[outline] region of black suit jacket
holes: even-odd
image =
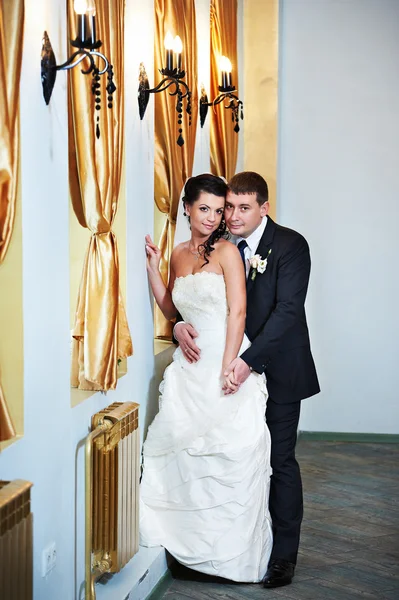
[[[240,357],[254,370],[266,375],[269,395],[276,402],[285,403],[298,401],[318,393],[320,389],[311,350],[304,305],[308,286],[311,262],[308,244],[302,235],[290,229],[280,226],[268,216],[268,221],[257,250],[262,258],[268,257],[267,269],[263,274],[257,272],[254,281],[249,273],[247,284],[247,306],[246,333],[252,344]]]

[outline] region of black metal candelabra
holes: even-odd
[[[178,131],[179,135],[177,141],[178,146],[183,146],[184,142],[182,125],[183,107],[183,100],[186,100],[186,111],[189,116],[189,125],[191,125],[191,118],[192,108],[191,99],[192,93],[187,85],[183,80],[186,71],[178,69],[163,69],[159,71],[163,76],[162,81],[154,88],[150,88],[147,74],[143,62],[140,66],[138,96],[139,114],[142,121],[149,101],[149,95],[152,93],[159,93],[164,91],[174,85],[174,91],[168,92],[172,96],[177,96],[176,106],[176,110],[178,114]]]
[[[91,89],[92,93],[95,98],[95,108],[98,112],[101,108],[101,92],[100,77],[106,73],[108,82],[106,87],[108,104],[108,108],[113,108],[113,98],[112,94],[117,90],[113,78],[113,66],[109,62],[105,55],[98,51],[102,44],[100,40],[92,43],[88,40],[83,41],[78,38],[74,40],[70,44],[78,49],[63,63],[57,66],[54,52],[46,30],[43,35],[42,51],[41,56],[41,77],[44,99],[47,106],[50,101],[56,78],[57,71],[64,70],[69,70],[75,67],[87,59],[89,63],[88,68],[80,70],[84,75],[91,74],[93,77]],[[104,66],[101,70],[96,64],[94,57],[97,57],[104,62]],[[97,116],[96,133],[97,138],[100,138],[99,120],[99,116]]]
[[[240,130],[239,123],[239,119],[243,120],[244,116],[243,111],[243,103],[235,93],[237,90],[232,86],[228,86],[224,87],[220,86],[218,88],[221,93],[212,101],[208,103],[208,98],[203,87],[201,91],[200,104],[199,112],[200,110],[200,124],[202,128],[204,125],[208,111],[208,107],[214,107],[223,102],[229,100],[228,104],[225,105],[225,109],[231,110],[232,120],[233,124],[235,122],[234,130],[237,134]]]

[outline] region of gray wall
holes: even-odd
[[[357,432],[399,433],[398,381],[399,361],[398,339],[399,333],[398,301],[399,283],[398,187],[399,163],[399,1],[393,0],[282,0],[280,20],[280,108],[278,222],[302,232],[310,243],[313,263],[307,306],[313,348],[323,390],[321,394],[304,402],[300,426],[302,430]]]

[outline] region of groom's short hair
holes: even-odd
[[[255,172],[247,171],[236,173],[228,183],[228,187],[231,192],[237,195],[255,193],[258,204],[261,205],[268,201],[268,188],[266,180],[262,176]]]

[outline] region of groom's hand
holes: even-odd
[[[194,340],[198,335],[198,334],[193,326],[184,322],[180,322],[175,325],[174,330],[174,336],[178,342],[183,354],[185,358],[190,364],[197,362],[200,358],[200,350]]]
[[[246,380],[249,376],[251,372],[250,367],[242,359],[238,357],[232,361],[228,367],[224,370],[224,375],[231,384],[223,387],[225,394],[235,393],[239,388]],[[232,385],[231,374],[233,375],[235,384]]]

